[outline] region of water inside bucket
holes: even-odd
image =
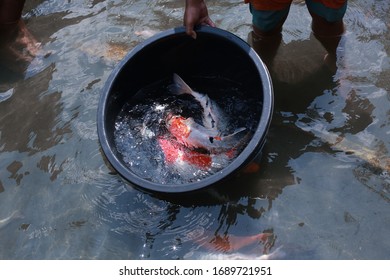
[[[128,168],[136,175],[153,182],[165,184],[183,184],[198,181],[219,171],[229,165],[250,140],[258,123],[261,112],[261,102],[259,98],[249,98],[236,82],[216,77],[192,77],[190,86],[194,85],[193,89],[206,94],[216,103],[223,112],[223,119],[219,120],[226,123],[226,127],[221,131],[222,135],[231,135],[239,128],[245,128],[245,130],[234,135],[234,145],[227,149],[216,152],[203,147],[192,147],[172,136],[168,128],[167,118],[173,115],[182,117],[184,119],[193,118],[196,123],[202,125],[203,108],[191,95],[187,94],[178,95],[171,93],[172,79],[164,79],[143,88],[136,93],[131,100],[125,103],[116,119],[114,136],[116,147]]]

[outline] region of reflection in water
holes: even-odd
[[[339,50],[343,57],[338,62],[338,69],[334,75],[322,64],[324,49],[310,34],[310,19],[305,6],[294,5],[284,28],[282,43],[276,55],[272,71],[275,93],[275,111],[265,147],[250,169],[244,170],[231,179],[203,192],[188,195],[172,196],[145,193],[128,185],[109,166],[101,152],[96,133],[96,110],[100,92],[114,65],[132,48],[152,33],[182,24],[183,1],[64,1],[27,1],[24,16],[27,28],[41,44],[40,52],[27,68],[24,77],[13,77],[0,71],[0,93],[6,92],[0,106],[0,258],[17,259],[213,259],[217,258],[338,259],[388,258],[390,252],[389,233],[389,126],[390,122],[389,97],[388,22],[389,2],[351,0],[345,19],[347,30]],[[246,39],[250,26],[248,7],[234,0],[210,2],[210,14],[218,25]]]
[[[58,128],[56,118],[62,109],[59,101],[61,97],[61,93],[57,92],[47,93],[49,81],[51,80],[54,67],[53,64],[32,78],[26,80],[15,88],[15,94],[10,100],[2,105],[2,110],[7,113],[2,116],[0,126],[3,136],[0,140],[0,145],[2,145],[4,151],[15,151],[33,153],[44,150],[54,146],[59,143],[66,133],[70,133],[69,124],[65,124]]]
[[[228,253],[236,251],[243,248],[247,250],[249,245],[255,245],[258,253],[267,253],[275,240],[271,230],[250,236],[246,236],[239,233],[235,236],[227,232],[218,234],[220,224],[234,225],[235,221],[231,220],[237,217],[237,208],[241,208],[239,215],[245,215],[245,205],[238,203],[233,207],[218,206],[216,205],[184,207],[179,204],[154,198],[148,195],[139,193],[135,196],[126,192],[115,198],[113,194],[108,198],[104,196],[95,201],[100,210],[103,219],[109,221],[111,225],[111,231],[115,234],[115,238],[127,243],[129,238],[134,238],[141,241],[142,245],[131,250],[137,252],[139,257],[156,259],[167,258],[182,258],[190,252],[199,250],[220,251]],[[249,212],[253,211],[255,206],[251,205]]]

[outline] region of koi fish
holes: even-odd
[[[174,72],[173,77],[175,94],[189,94],[193,96],[200,104],[203,109],[203,116],[202,120],[203,124],[206,128],[212,129],[214,128],[218,129],[222,129],[221,124],[219,121],[220,118],[224,117],[222,111],[217,104],[216,104],[210,99],[208,95],[197,92],[192,90],[184,81],[180,76],[175,73]]]
[[[168,114],[166,122],[168,131],[177,139],[177,141],[190,148],[201,148],[213,154],[219,154],[228,152],[232,153],[231,157],[233,157],[234,153],[242,144],[245,137],[238,138],[237,135],[241,132],[246,130],[246,128],[242,127],[235,130],[232,134],[224,135],[223,134],[227,127],[226,122],[227,118],[217,104],[210,99],[207,94],[202,94],[192,90],[177,74],[173,74],[173,78],[176,90],[175,94],[189,94],[193,96],[196,101],[200,104],[203,110],[202,117],[202,124],[197,123],[192,117],[186,118],[179,115]]]
[[[242,248],[253,244],[257,242],[260,242],[265,245],[264,252],[262,253],[267,253],[270,246],[271,248],[275,240],[273,233],[259,233],[259,234],[247,236],[240,236],[230,235],[222,237],[218,235],[213,238],[208,244],[204,244],[206,248],[209,247],[209,249],[216,249],[219,251],[227,252],[231,252],[236,251]]]
[[[190,252],[184,255],[184,259],[210,260],[277,260],[286,258],[286,253],[282,250],[283,246],[280,246],[272,252],[268,254],[249,254],[234,252],[236,253],[226,253],[206,252],[200,251]]]
[[[245,130],[245,128],[237,129],[234,133],[225,136],[221,136],[221,133],[217,130],[212,128],[208,128],[199,124],[195,122],[193,118],[185,118],[181,116],[170,116],[167,120],[168,131],[180,142],[186,146],[192,148],[201,148],[206,150],[211,153],[218,154],[235,150],[239,145],[241,141],[234,137],[237,134]]]
[[[200,243],[201,247],[208,250],[206,251],[197,251],[186,254],[184,258],[193,259],[243,259],[241,260],[250,259],[277,259],[284,258],[285,253],[281,251],[282,246],[276,249],[271,252],[271,249],[274,245],[276,237],[273,233],[267,233],[265,232],[248,236],[239,236],[231,235],[223,236],[217,235],[208,241]],[[263,246],[263,252],[246,254],[238,252],[240,249],[251,246],[260,242]],[[210,238],[206,238],[207,241]]]
[[[194,150],[191,150],[186,147],[181,145],[174,140],[160,137],[158,138],[158,142],[165,156],[166,163],[173,164],[177,163],[180,164],[184,162],[197,166],[198,168],[205,169],[210,167],[212,163],[212,159],[211,155]]]

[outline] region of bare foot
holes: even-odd
[[[37,54],[40,48],[40,45],[26,27],[24,22],[21,20],[10,28],[14,29],[13,32],[4,32],[2,40],[0,44],[0,63],[3,67],[7,68],[12,71],[19,74],[23,74],[29,64],[34,58]]]

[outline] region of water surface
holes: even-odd
[[[116,118],[114,135],[115,147],[124,163],[132,173],[150,182],[166,185],[167,189],[189,183],[202,181],[206,178],[215,174],[228,166],[246,146],[253,135],[261,115],[261,98],[250,98],[248,93],[228,79],[211,76],[197,78],[203,89],[201,93],[194,93],[208,99],[211,105],[202,105],[200,99],[195,97],[190,93],[178,93],[172,78],[164,79],[143,87],[123,104]],[[202,106],[208,106],[214,116],[206,116],[206,109]],[[207,127],[207,117],[215,128]],[[194,131],[189,135],[185,135],[187,127]],[[175,132],[171,133],[170,126],[175,126]],[[123,95],[129,95],[125,88]],[[194,123],[185,124],[187,120]],[[195,141],[201,141],[201,145]]]
[[[124,182],[106,162],[99,145],[96,129],[97,105],[102,88],[113,68],[128,51],[154,33],[182,24],[183,1],[41,1],[27,1],[24,16],[27,27],[41,44],[41,50],[21,75],[11,75],[2,64],[0,85],[1,93],[12,89],[12,96],[0,103],[0,259],[170,259],[223,257],[232,258],[239,256],[254,258],[267,254],[272,258],[297,259],[390,259],[390,253],[390,173],[390,100],[389,29],[388,16],[390,9],[388,1],[350,1],[345,20],[347,30],[339,49],[338,71],[333,75],[323,64],[324,50],[310,33],[310,17],[304,5],[294,3],[283,32],[283,40],[272,70],[275,93],[275,110],[263,156],[256,159],[261,169],[237,174],[234,178],[198,197],[164,197],[145,193]],[[250,30],[251,17],[247,6],[238,1],[208,1],[210,14],[219,27],[229,30],[245,40]],[[268,238],[251,238],[263,232]]]

